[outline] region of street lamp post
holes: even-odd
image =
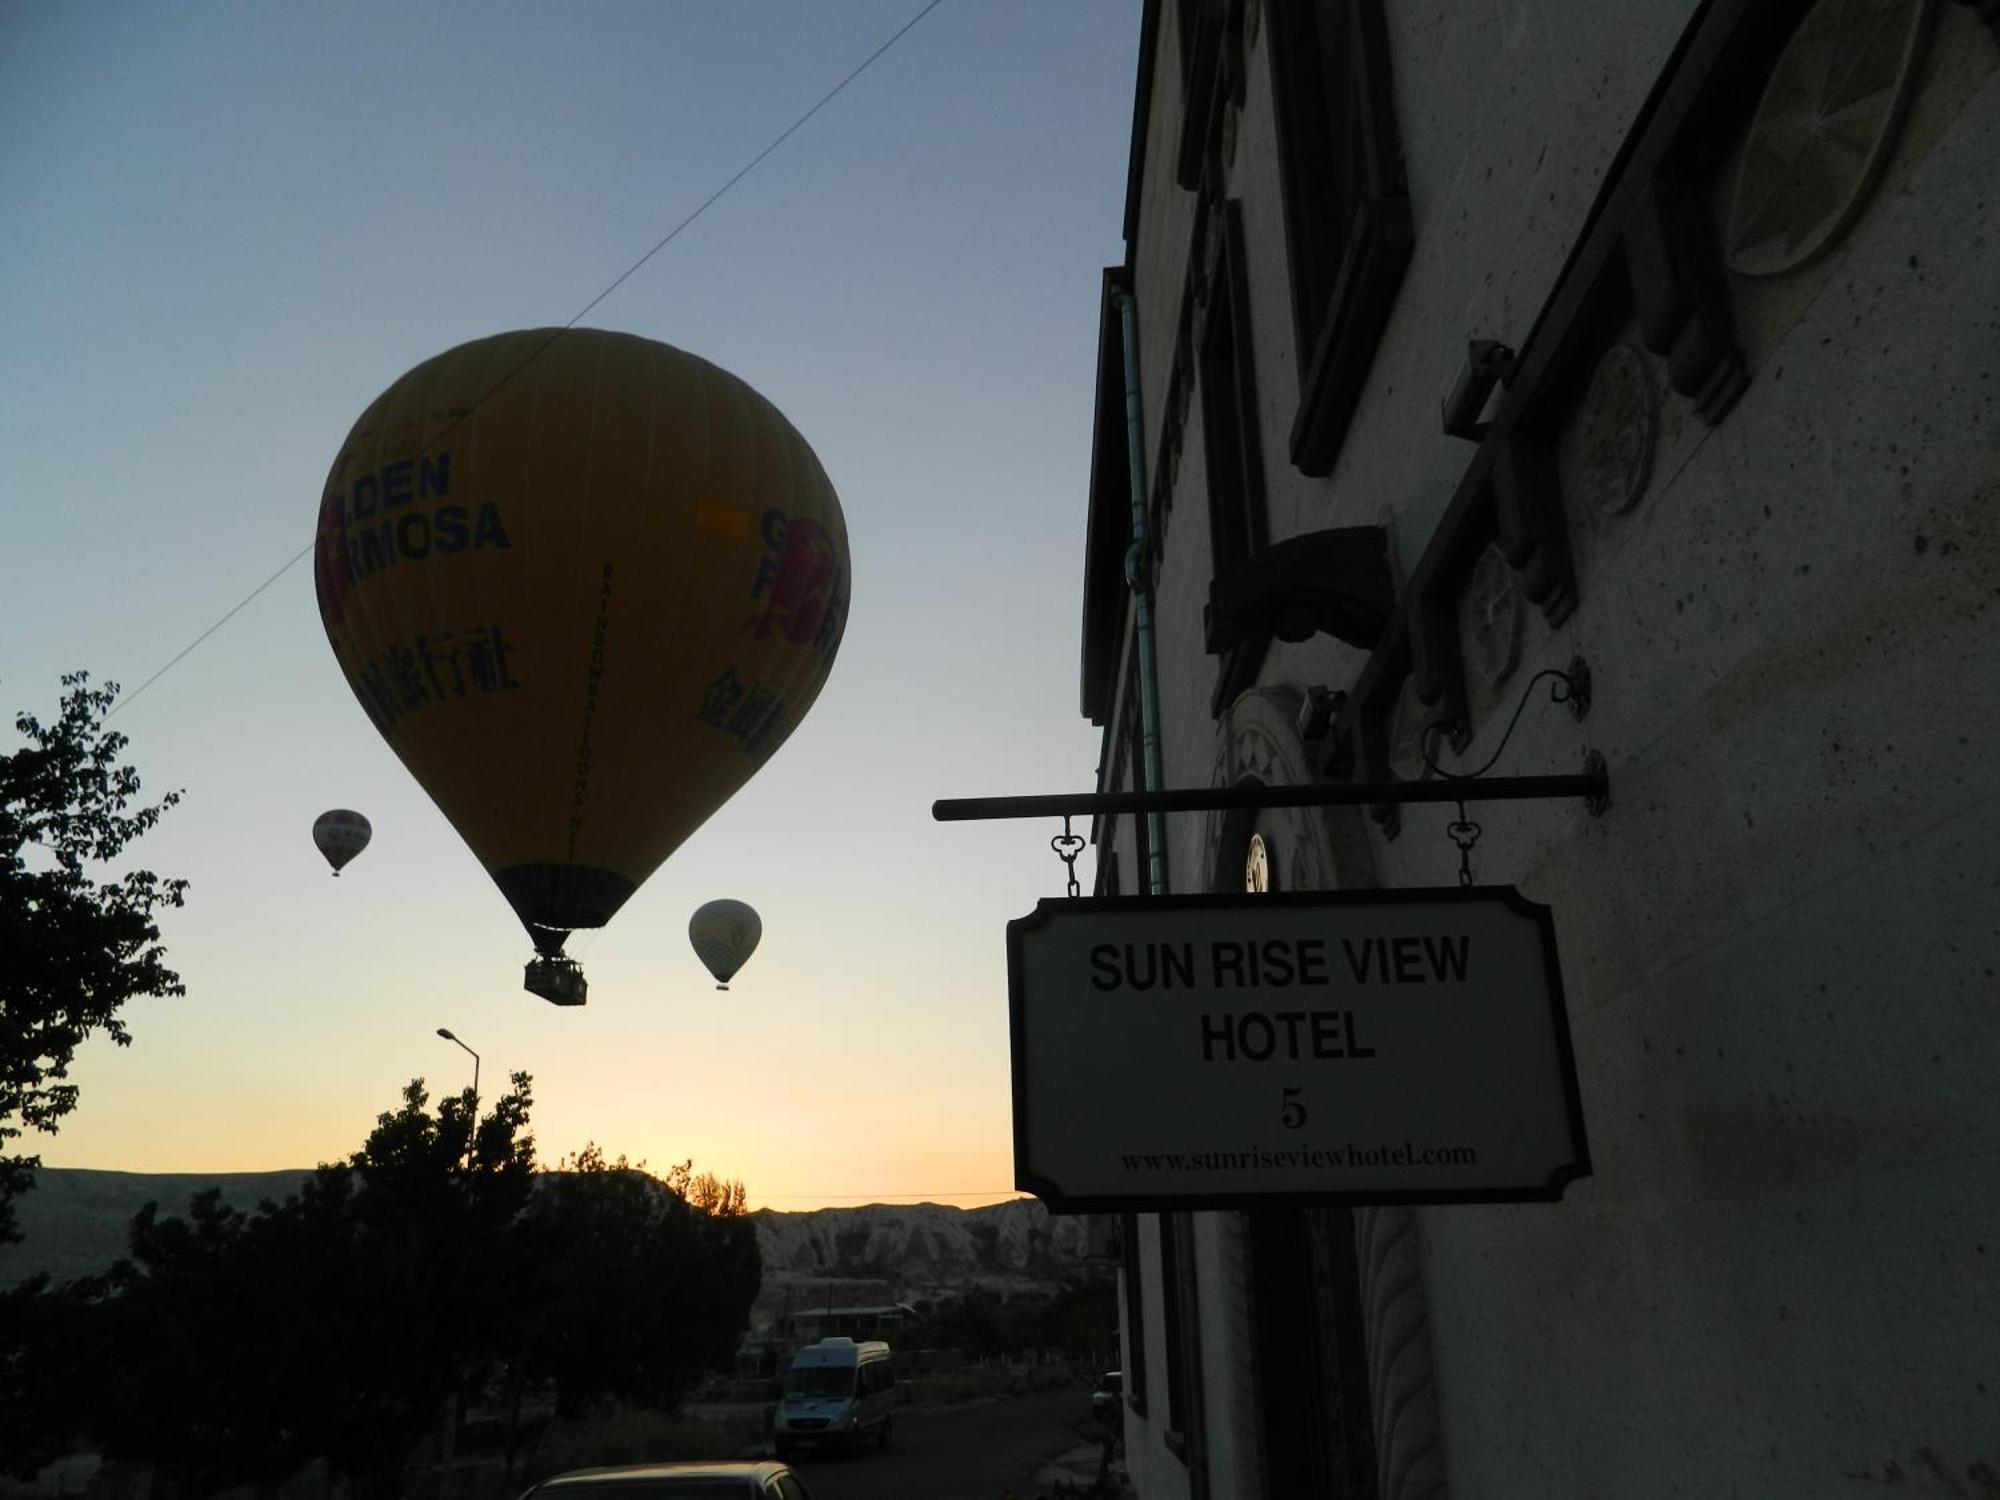
[[[439,1449],[439,1498],[443,1500],[449,1495],[455,1464],[458,1418],[462,1402],[462,1370],[460,1384],[447,1397],[440,1416]],[[469,1175],[474,1163],[474,1149],[476,1140],[480,1058],[478,1053],[446,1027],[437,1027],[436,1035],[460,1047],[472,1057],[474,1065],[472,1104],[468,1123],[467,1168]]]
[[[473,1098],[468,1133],[467,1163],[470,1168],[473,1158],[473,1147],[477,1126],[477,1110],[479,1095],[479,1054],[460,1039],[448,1028],[440,1027],[435,1030],[437,1035],[459,1046],[473,1058],[474,1065],[473,1086]]]

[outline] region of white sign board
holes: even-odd
[[[1502,887],[1316,894],[1048,900],[1008,927],[1017,1185],[1059,1211],[1249,1206],[1283,1198],[1364,1204],[1553,1200],[1590,1166],[1549,911]]]

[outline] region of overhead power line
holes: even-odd
[[[219,630],[232,618],[312,551],[317,543],[309,543],[267,578],[137,687],[122,696],[104,715],[107,720],[127,703],[144,691]]]
[[[740,169],[564,325],[565,330],[572,327],[642,267],[719,199],[760,164],[939,5],[943,0],[930,1],[826,93],[748,163]]]
[[[445,430],[457,425],[542,355],[554,341],[573,328],[782,145],[943,2],[930,0],[863,60],[625,270],[452,421]],[[137,687],[122,696],[105,714],[107,719],[139,696],[314,550],[316,544],[310,542]]]

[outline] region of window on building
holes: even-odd
[[[1126,1401],[1136,1411],[1144,1415],[1146,1409],[1147,1374],[1143,1282],[1143,1260],[1140,1254],[1137,1214],[1127,1213],[1121,1216],[1121,1242],[1123,1262],[1126,1335],[1123,1355],[1124,1365],[1123,1380]]]
[[[1245,1215],[1249,1267],[1250,1311],[1261,1401],[1259,1415],[1263,1451],[1273,1493],[1372,1497],[1378,1493],[1352,1212],[1346,1208],[1304,1209],[1286,1207],[1252,1210]]]
[[[1207,1490],[1202,1351],[1192,1214],[1185,1212],[1160,1213],[1161,1278],[1168,1405],[1166,1441],[1168,1447],[1189,1469],[1191,1496],[1204,1500]]]
[[[1182,187],[1196,190],[1210,154],[1217,142],[1227,101],[1240,95],[1241,64],[1240,24],[1232,25],[1239,7],[1230,0],[1177,0],[1177,27],[1180,53],[1183,109],[1181,133],[1176,152],[1176,179]]]
[[[1112,724],[1121,667],[1121,648],[1131,607],[1131,595],[1124,576],[1124,560],[1130,546],[1132,526],[1132,459],[1126,401],[1127,380],[1120,298],[1130,289],[1130,276],[1119,267],[1105,269],[1100,290],[1098,363],[1090,474],[1082,627],[1080,710],[1094,725]],[[1103,772],[1108,779],[1116,773],[1116,763],[1108,758]]]
[[[1271,77],[1301,395],[1290,438],[1291,460],[1307,475],[1330,474],[1361,393],[1412,251],[1413,231],[1393,98],[1392,76],[1382,0],[1300,0],[1266,6]]]
[[[1183,1340],[1183,1299],[1181,1295],[1179,1227],[1180,1214],[1163,1212],[1158,1215],[1158,1234],[1161,1268],[1161,1297],[1163,1309],[1164,1353],[1167,1393],[1167,1441],[1170,1448],[1185,1459],[1187,1426],[1186,1377],[1181,1356]]]
[[[1228,199],[1216,207],[1221,219],[1207,281],[1198,357],[1211,547],[1215,575],[1227,574],[1269,544],[1240,205]],[[1271,640],[1266,632],[1236,642],[1222,651],[1210,712],[1219,715],[1240,692],[1254,683]]]

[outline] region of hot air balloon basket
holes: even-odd
[[[571,959],[542,957],[530,960],[525,967],[524,984],[526,991],[559,1006],[582,1006],[587,1002],[587,982],[580,966]]]

